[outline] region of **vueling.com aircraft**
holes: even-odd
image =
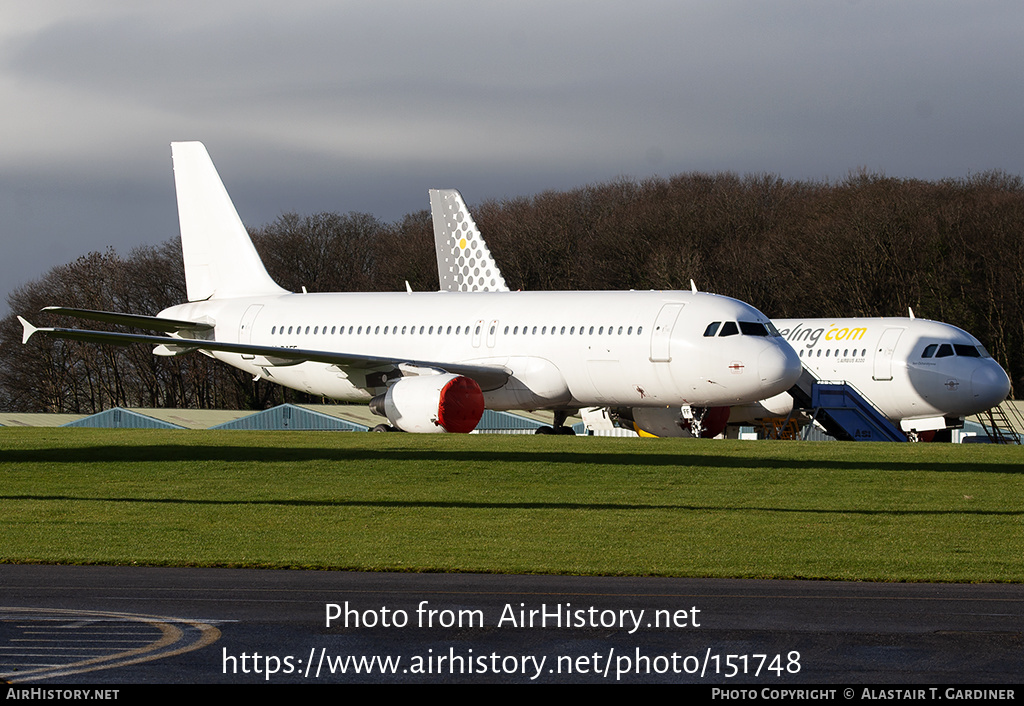
[[[717,435],[727,428],[762,420],[787,418],[798,407],[828,406],[813,400],[813,385],[829,382],[853,389],[882,416],[911,438],[940,430],[962,427],[963,417],[983,412],[1005,400],[1010,388],[1008,376],[977,339],[954,325],[913,318],[869,318],[774,320],[782,337],[795,346],[804,369],[797,386],[756,403],[721,406],[695,418],[693,410],[677,404],[643,405],[615,403],[606,398],[599,405],[610,408],[621,419],[631,421],[638,431],[658,436]],[[454,189],[430,191],[437,260],[442,288],[453,291],[508,291],[500,273],[461,195]],[[701,355],[716,351],[713,345],[749,335],[742,320],[711,317],[703,328],[694,321],[689,345]],[[723,349],[720,364],[741,377],[747,359],[732,359]],[[856,438],[858,434],[829,426],[840,438]]]
[[[472,432],[486,409],[555,410],[555,430],[572,432],[563,422],[570,413],[586,406],[708,408],[750,403],[784,392],[800,377],[800,358],[761,312],[738,300],[694,291],[640,292],[511,292],[290,293],[279,286],[267,274],[204,146],[197,142],[171,143],[188,301],[152,316],[49,307],[55,313],[161,332],[169,335],[140,335],[79,329],[37,328],[22,319],[25,343],[33,334],[100,343],[155,345],[154,354],[172,357],[197,350],[257,376],[301,391],[347,401],[369,402],[372,410],[390,422],[376,428],[420,432]],[[478,243],[465,243],[449,255],[470,265],[466,277],[481,285],[497,285],[498,272],[475,266]],[[703,334],[712,322],[727,322],[738,329],[735,336],[708,337]]]
[[[956,326],[912,317],[893,317],[837,319],[778,319],[774,321],[781,333],[796,349],[806,370],[804,383],[810,375],[815,381],[842,381],[858,390],[884,416],[913,438],[931,432],[962,427],[964,417],[984,412],[1006,400],[1010,387],[1009,377],[977,339]],[[768,417],[780,418],[790,414],[794,405],[794,392],[736,408],[730,423]]]

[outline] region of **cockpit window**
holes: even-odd
[[[767,328],[763,323],[749,322],[745,322],[741,321],[739,324],[740,330],[743,335],[758,336],[766,337],[770,335]]]
[[[717,335],[721,337],[739,335],[743,335],[763,337],[780,337],[781,335],[771,323],[749,322],[733,322],[714,322],[708,325],[704,332],[704,337],[713,337]]]
[[[927,359],[933,357],[940,358],[956,356],[962,357],[983,358],[990,358],[990,356],[983,346],[977,346],[966,344],[946,344],[930,344],[926,346],[922,353],[922,358]]]
[[[781,337],[781,334],[775,326],[769,321],[766,325],[769,331],[769,332],[772,337]]]
[[[954,349],[957,355],[957,356],[968,357],[981,357],[977,348],[971,345],[961,344],[954,344]]]

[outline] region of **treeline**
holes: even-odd
[[[474,208],[474,216],[511,289],[688,289],[692,278],[699,288],[746,300],[772,317],[905,316],[909,306],[921,317],[945,321],[975,334],[1008,370],[1017,390],[1024,377],[1024,179],[993,171],[964,179],[927,182],[860,173],[838,183],[790,181],[771,176],[689,174],[638,182],[626,180],[507,201],[488,201]],[[37,313],[47,304],[152,314],[186,299],[178,240],[133,251],[124,257],[114,252],[94,253],[62,266],[10,294],[11,315],[0,323],[0,407],[11,410],[91,413],[114,405],[254,409],[311,398],[262,381],[199,354],[158,359],[144,346],[112,347],[36,338],[23,347],[17,313],[40,325],[81,326],[83,322]],[[272,277],[291,291],[395,291],[409,283],[418,291],[438,288],[430,214],[423,210],[389,225],[368,214],[287,214],[250,233]]]

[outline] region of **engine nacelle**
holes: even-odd
[[[473,380],[464,376],[449,374],[404,377],[392,385],[385,394],[375,397],[369,405],[373,412],[387,417],[391,424],[402,431],[418,433],[468,433],[474,430],[481,418],[484,410],[484,397],[479,385]]]

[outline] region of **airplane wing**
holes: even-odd
[[[445,372],[472,378],[485,391],[501,388],[512,374],[507,368],[459,363],[450,363],[350,354],[339,352],[224,342],[212,340],[62,328],[37,328],[18,315],[23,327],[23,344],[37,333],[54,338],[120,345],[140,343],[161,346],[154,352],[165,355],[175,355],[196,350],[217,351],[253,356],[257,365],[276,366],[294,365],[304,362],[318,362],[345,368],[372,369],[397,369],[409,374],[420,374],[428,372]],[[123,314],[112,314],[120,324],[129,319],[169,322],[173,320]]]

